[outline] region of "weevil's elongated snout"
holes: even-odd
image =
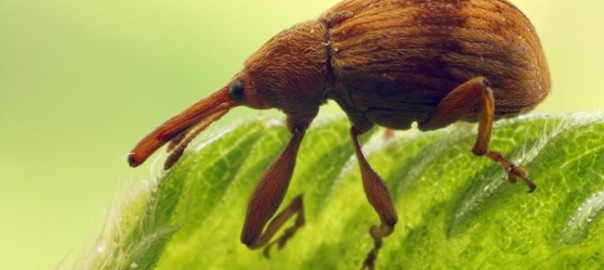
[[[171,141],[168,151],[172,152],[165,165],[166,169],[172,166],[180,156],[188,143],[199,133],[212,123],[228,112],[233,107],[238,104],[229,97],[227,88],[224,88],[206,98],[199,101],[177,115],[168,120],[146,136],[138,143],[130,153],[128,158],[128,162],[131,167],[136,167],[141,164],[152,154],[163,145]]]

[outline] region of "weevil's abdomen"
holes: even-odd
[[[411,122],[424,120],[443,97],[457,86],[474,77],[483,76],[489,80],[494,91],[497,118],[514,115],[533,109],[548,94],[550,87],[549,73],[539,39],[531,23],[521,12],[508,2],[501,0],[354,0],[343,2],[322,15],[321,19],[327,24],[330,50],[331,70],[334,82],[332,97],[349,113],[361,113],[371,121],[387,127],[403,129],[408,127]]]

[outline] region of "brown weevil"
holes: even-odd
[[[375,245],[365,258],[362,268],[373,269],[383,238],[391,235],[398,218],[386,186],[364,157],[357,137],[375,125],[398,130],[408,129],[414,121],[421,131],[438,129],[458,121],[478,122],[478,135],[472,150],[474,155],[487,157],[500,164],[513,184],[518,177],[527,184],[531,193],[536,186],[528,179],[524,170],[505,159],[503,155],[488,149],[493,121],[530,111],[546,97],[550,90],[550,75],[539,39],[534,28],[522,12],[505,0],[346,0],[329,9],[316,19],[301,23],[281,32],[271,39],[246,61],[243,68],[224,87],[167,121],[142,139],[129,155],[128,161],[131,167],[138,166],[163,144],[170,142],[168,148],[171,153],[164,166],[168,170],[178,159],[192,138],[235,106],[243,105],[258,109],[278,108],[287,115],[287,127],[292,135],[288,145],[264,173],[251,196],[240,240],[251,249],[264,247],[266,255],[273,244],[282,247],[304,222],[302,199],[300,195],[279,214],[275,214],[287,190],[300,144],[309,125],[327,99],[332,99],[345,111],[351,123],[350,135],[361,172],[366,197],[379,216],[381,223],[371,227],[370,232]],[[296,223],[277,239],[270,241],[281,226],[296,215]]]

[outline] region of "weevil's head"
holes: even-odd
[[[290,115],[306,114],[310,111],[314,111],[324,102],[328,75],[327,54],[327,48],[324,42],[325,36],[324,26],[314,21],[296,25],[279,33],[265,44],[245,62],[244,69],[235,76],[230,84],[229,95],[240,104],[255,108],[277,108]]]
[[[238,73],[222,88],[210,96],[197,102],[184,111],[168,120],[146,136],[137,144],[128,157],[129,166],[135,167],[141,164],[154,152],[163,145],[170,142],[167,150],[171,153],[166,162],[164,168],[170,168],[182,154],[188,143],[199,133],[234,107],[242,105],[258,109],[277,108],[290,115],[306,115],[317,110],[320,105],[324,100],[325,86],[327,82],[327,48],[323,42],[324,36],[324,26],[315,22],[308,22],[293,27],[280,33],[269,41],[245,62],[244,69]]]

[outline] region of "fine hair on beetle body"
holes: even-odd
[[[358,137],[375,125],[398,130],[409,129],[414,121],[422,131],[440,129],[458,121],[478,122],[477,138],[471,150],[474,155],[487,157],[500,165],[506,172],[510,183],[522,179],[532,193],[536,187],[525,170],[505,158],[503,154],[489,149],[493,121],[531,111],[547,96],[551,89],[550,75],[539,38],[528,18],[513,5],[505,0],[345,0],[324,12],[318,18],[297,24],[277,34],[246,60],[243,69],[218,91],[165,122],[141,140],[130,153],[128,161],[131,166],[137,167],[166,142],[170,153],[164,167],[168,169],[176,163],[190,141],[207,127],[234,107],[242,105],[258,109],[276,108],[286,114],[291,139],[283,151],[266,170],[251,195],[240,240],[251,249],[263,248],[267,257],[272,246],[282,248],[305,222],[302,195],[298,196],[276,215],[292,176],[299,147],[309,126],[318,113],[320,106],[330,99],[335,101],[347,115],[351,123],[350,136],[361,173],[361,178],[366,197],[381,221],[369,229],[375,245],[364,258],[362,268],[373,269],[384,238],[393,233],[398,219],[387,187],[363,155]],[[295,219],[294,224],[277,237],[278,230],[290,219]]]

